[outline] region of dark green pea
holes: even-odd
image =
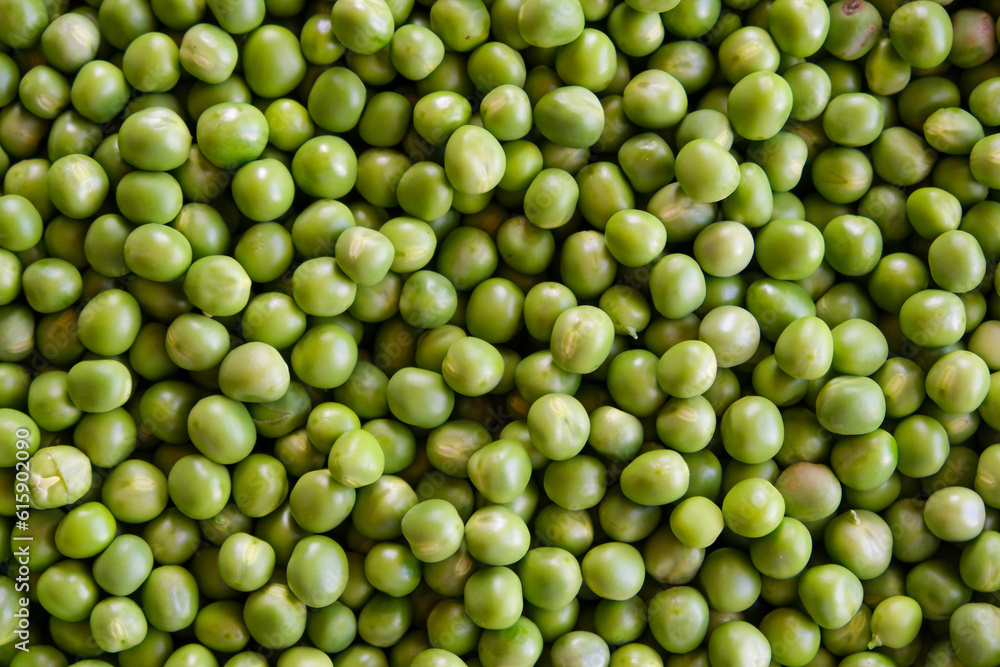
[[[974,590],[984,592],[993,591],[997,584],[996,580],[997,576],[994,557],[998,546],[998,532],[986,530],[968,544],[962,551],[960,559],[960,571],[963,582]]]
[[[933,166],[930,150],[923,138],[903,127],[887,127],[871,146],[871,160],[875,173],[884,180],[894,185],[901,186],[914,185],[928,176]]]
[[[754,163],[746,162],[740,165],[740,181],[733,193],[722,202],[722,210],[725,217],[746,227],[753,228],[761,227],[771,219],[773,210],[773,194],[767,174],[762,167]],[[736,248],[739,257],[739,249],[746,250],[747,246],[745,242],[747,235],[740,233],[738,227],[733,227],[731,222],[726,222],[724,226],[715,233],[725,230],[727,238],[731,233],[736,237],[726,239],[731,245],[739,241],[744,242]],[[752,256],[752,242],[750,248]]]
[[[911,66],[899,54],[889,38],[882,37],[869,52],[865,60],[865,76],[869,89],[877,95],[895,95],[905,88],[911,77]]]
[[[634,208],[635,204],[634,195],[622,171],[616,166],[607,162],[597,162],[582,168],[577,174],[576,178],[580,193],[579,202],[579,209],[585,219],[598,229],[603,230],[609,218],[615,213],[621,210]]]
[[[608,17],[607,30],[618,49],[628,56],[639,57],[650,55],[663,43],[664,37],[663,25],[656,13],[636,9],[626,4],[614,8]]]
[[[975,667],[988,664],[1000,655],[1000,650],[995,633],[1000,620],[1000,616],[993,610],[997,609],[988,603],[970,603],[957,608],[949,621],[949,632],[956,655],[963,663]]]
[[[938,558],[924,561],[914,566],[906,576],[906,595],[917,600],[921,607],[924,617],[929,620],[941,620],[949,618],[953,612],[970,600],[972,592],[961,580],[957,565],[942,559]]]
[[[251,454],[238,463],[233,472],[232,483],[232,492],[233,498],[241,512],[255,518],[267,515],[277,509],[287,496],[289,487],[286,471],[278,459],[265,454]]]
[[[677,242],[691,241],[702,228],[715,221],[717,208],[714,204],[696,202],[685,194],[679,183],[675,182],[663,187],[650,198],[646,210],[660,219],[667,231],[670,239]]]
[[[651,133],[643,133],[627,139],[618,150],[619,165],[632,186],[637,192],[652,193],[664,186],[673,177],[675,157],[670,147],[659,135]]]
[[[522,666],[533,664],[540,658],[543,648],[541,631],[535,623],[523,615],[509,627],[504,629],[487,629],[483,634],[478,646],[478,654],[484,667],[498,667],[505,664]]]
[[[305,633],[307,614],[306,606],[293,595],[287,586],[272,582],[249,596],[243,610],[244,621],[252,638],[266,648],[277,649],[290,647]]]
[[[720,548],[707,555],[698,573],[699,582],[710,608],[727,613],[734,613],[748,609],[758,597],[761,589],[760,576],[754,568],[748,556],[741,551],[730,548]]]
[[[878,263],[869,277],[869,293],[876,305],[889,313],[899,313],[902,306],[908,298],[928,287],[930,275],[925,263],[916,257],[907,253],[892,253],[884,256]]]
[[[470,334],[493,344],[503,343],[511,339],[521,327],[524,298],[523,292],[514,283],[502,278],[491,278],[476,285],[470,296],[466,311],[466,324]]]
[[[304,143],[313,137],[315,128],[306,108],[297,101],[287,98],[282,98],[268,105],[264,113],[268,126],[268,141],[278,149],[288,151],[295,151]]]
[[[579,456],[568,460],[553,462],[546,467],[543,480],[543,485],[546,495],[559,506],[569,510],[581,510],[595,506],[606,496],[606,475],[603,464],[598,459],[588,456]],[[646,517],[656,517],[637,506],[636,512],[644,513]],[[629,506],[629,501],[625,500],[621,503]]]

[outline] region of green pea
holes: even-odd
[[[181,42],[179,53],[179,62],[185,71],[199,80],[209,84],[219,84],[229,79],[235,68],[238,54],[235,40],[225,30],[209,24],[201,23],[187,29]]]
[[[889,23],[889,36],[901,57],[914,67],[925,68],[935,67],[944,62],[952,48],[953,32],[950,18],[940,6],[921,3],[905,9],[901,7],[892,13]]]
[[[736,190],[740,180],[740,170],[737,162],[727,151],[713,141],[706,139],[695,139],[682,147],[676,157],[676,170],[679,182],[687,195],[696,201],[705,202],[715,202],[726,198]]]
[[[780,448],[784,430],[779,411],[773,403],[761,397],[745,396],[731,404],[723,415],[721,423],[723,445],[728,453],[738,460],[750,464],[761,463],[771,458]]]
[[[784,79],[770,72],[760,71],[751,73],[739,80],[729,93],[729,118],[736,133],[749,140],[765,140],[776,135],[790,115],[792,106],[792,94],[791,89]]]
[[[357,494],[353,487],[347,487],[336,482],[326,469],[318,469],[322,466],[312,466],[311,470],[302,474],[294,470],[289,470],[294,474],[301,474],[299,480],[295,483],[289,496],[289,506],[292,517],[300,527],[311,532],[318,533],[326,532],[338,526],[346,519],[357,502]],[[309,447],[309,442],[301,443],[303,447]],[[317,456],[318,461],[322,461],[323,456]]]
[[[470,336],[457,340],[451,345],[443,358],[441,372],[446,383],[455,391],[464,396],[479,396],[490,392],[498,385],[503,376],[504,366],[502,355],[493,345],[481,339]]]
[[[284,164],[272,158],[267,158],[247,163],[239,168],[232,180],[232,190],[233,198],[239,209],[246,217],[259,222],[265,222],[279,218],[289,210],[294,196],[294,183],[292,175]]]
[[[86,619],[98,601],[98,591],[94,581],[83,562],[66,559],[44,570],[37,580],[37,596],[42,608],[55,618],[70,622],[78,622]]]
[[[552,460],[567,460],[578,454],[586,443],[590,430],[589,418],[586,411],[580,402],[571,396],[552,392],[541,397],[532,404],[527,417],[531,443],[537,450]]]
[[[865,194],[871,185],[873,176],[873,167],[867,156],[859,150],[851,148],[834,147],[823,150],[813,161],[811,173],[813,183],[819,194],[831,202],[838,204],[850,203],[858,200]]]
[[[900,326],[904,335],[910,340],[919,345],[929,347],[943,347],[957,342],[965,333],[965,310],[959,298],[953,294],[940,290],[927,289],[916,293],[905,300],[900,311]]]
[[[77,73],[71,88],[70,97],[73,106],[82,116],[96,123],[107,123],[121,112],[129,98],[129,88],[123,72],[112,64],[103,60],[93,60],[83,65]],[[108,34],[102,30],[102,35]]]
[[[347,559],[342,548],[333,540],[325,536],[315,535],[306,538],[297,544],[287,564],[288,586],[300,601],[312,607],[324,607],[336,601],[346,587],[347,581]]]
[[[824,5],[814,2],[790,2],[786,0],[780,0],[772,5],[768,13],[768,28],[772,33],[777,46],[783,52],[795,57],[805,58],[814,54],[823,46],[831,26],[830,10]]]
[[[994,633],[999,619],[991,605],[982,603],[972,603],[963,605],[956,610],[949,621],[949,631],[956,656],[965,664],[974,665],[983,665],[994,659],[1000,652]]]
[[[145,638],[147,630],[147,622],[142,610],[138,604],[126,597],[111,597],[103,600],[96,605],[91,613],[90,620],[91,632],[98,647],[106,651],[119,652],[136,646]]]
[[[881,646],[892,648],[901,648],[915,640],[920,629],[922,618],[922,612],[918,603],[911,598],[904,596],[891,596],[882,601],[873,611],[871,621],[872,639],[870,645]]]
[[[40,47],[48,62],[55,68],[68,73],[76,71],[96,56],[100,40],[100,33],[97,25],[81,13],[71,12],[57,17],[51,21],[41,34]]]
[[[176,218],[183,204],[183,193],[176,179],[169,174],[162,172],[133,171],[122,177],[115,194],[117,205],[123,216],[134,224],[166,224]]]
[[[287,648],[296,642],[305,632],[307,616],[306,606],[293,595],[288,587],[277,583],[272,583],[250,594],[244,607],[244,621],[252,638],[266,648],[275,649]]]
[[[730,489],[723,500],[722,513],[726,526],[738,535],[751,538],[764,536],[770,533],[780,524],[784,511],[784,500],[776,488],[765,479],[751,478],[740,481]]]
[[[884,180],[894,185],[901,186],[914,185],[929,175],[934,163],[929,157],[929,147],[922,138],[904,127],[887,127],[871,146],[871,161],[876,174]]]
[[[703,394],[715,381],[717,370],[715,352],[705,341],[692,341],[679,342],[664,353],[657,366],[657,378],[661,387],[667,394],[682,399],[692,398]]]

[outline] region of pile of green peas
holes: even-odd
[[[1000,131],[999,0],[622,0],[0,0],[0,563],[0,665],[15,667],[827,667],[998,667],[1000,660]]]

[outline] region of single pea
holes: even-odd
[[[228,469],[199,454],[191,454],[182,458],[172,467],[168,476],[167,485],[170,497],[179,510],[191,518],[198,520],[211,518],[220,512],[229,500],[231,489],[231,479]]]
[[[726,526],[736,534],[749,538],[762,537],[770,533],[778,526],[784,513],[784,500],[776,488],[765,479],[751,478],[740,481],[730,489],[723,500],[722,513]]]
[[[195,78],[209,84],[220,84],[226,81],[234,71],[238,55],[236,42],[228,32],[221,28],[207,23],[199,23],[188,28],[185,32],[180,45],[178,56],[181,67]]]
[[[687,195],[696,201],[705,202],[714,202],[727,198],[739,185],[740,175],[738,163],[728,152],[716,143],[707,139],[696,139],[686,144],[677,154],[675,166],[679,182]]]
[[[745,396],[731,404],[722,416],[721,427],[723,445],[728,453],[739,461],[749,464],[761,463],[768,460],[778,452],[781,446],[784,431],[779,410],[772,402],[761,397]]]
[[[821,628],[834,629],[841,627],[851,620],[861,607],[863,595],[863,589],[857,577],[844,567],[834,564],[828,564],[808,568],[799,579],[798,588],[800,598],[806,611]]]
[[[892,13],[889,23],[889,36],[900,55],[913,67],[932,68],[943,63],[952,49],[953,35],[951,19],[941,6],[922,2],[905,9],[901,7]]]
[[[192,304],[209,314],[218,317],[236,314],[242,310],[249,301],[251,280],[243,268],[234,258],[223,256],[208,256],[195,261],[190,267],[184,277],[184,292]]]
[[[966,325],[965,310],[960,298],[953,294],[942,290],[927,289],[916,293],[905,300],[901,307],[899,319],[902,332],[908,339],[919,345],[927,347],[943,347],[957,342],[964,335]]]

